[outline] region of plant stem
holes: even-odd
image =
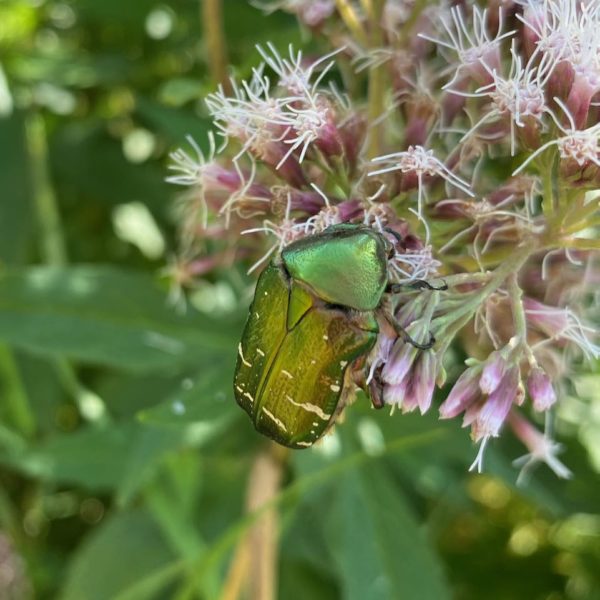
[[[36,425],[34,416],[31,410],[25,388],[23,384],[15,358],[9,347],[0,344],[0,372],[2,375],[4,386],[3,394],[7,411],[12,418],[12,422],[20,433],[26,437],[30,437],[34,434]]]
[[[563,239],[562,247],[586,251],[596,251],[600,250],[600,239],[574,238],[569,238],[567,239]]]
[[[48,265],[61,266],[67,263],[67,253],[64,239],[61,219],[51,181],[48,169],[48,152],[45,125],[42,115],[33,112],[28,118],[26,124],[27,138],[33,182],[35,207],[37,215],[42,260]]]
[[[373,158],[381,154],[382,135],[383,131],[381,118],[385,110],[385,99],[386,83],[384,65],[380,65],[370,69],[369,74],[368,97],[368,112],[369,132],[368,151],[367,158]],[[383,41],[382,38],[381,21],[384,4],[383,0],[373,0],[370,18],[370,34],[369,45],[370,49],[375,49],[381,46]]]
[[[223,86],[226,93],[231,93],[231,84],[229,79],[227,70],[228,64],[228,55],[226,41],[223,26],[223,9],[221,0],[201,0],[202,10],[202,19],[203,33],[206,45],[209,70],[214,81]]]
[[[262,515],[244,537],[240,539],[220,600],[237,600],[246,587],[251,600],[276,600],[278,519],[277,508],[273,507]],[[257,455],[252,466],[248,482],[246,505],[248,514],[255,513],[273,501],[279,493],[283,472],[283,467],[288,455],[288,451],[271,442],[268,447]]]
[[[435,318],[432,324],[432,328],[438,337],[442,337],[439,333],[445,330],[454,322],[461,319],[466,316],[474,313],[485,299],[499,288],[511,273],[517,273],[535,249],[533,243],[528,243],[523,246],[509,258],[502,263],[493,273],[488,283],[472,295],[464,304],[454,311],[442,317]]]
[[[43,115],[33,111],[28,117],[26,125],[28,149],[33,177],[34,204],[37,215],[40,241],[40,253],[44,264],[55,267],[64,267],[68,262],[66,246],[60,214],[49,171],[47,136]],[[76,370],[65,358],[57,358],[54,363],[65,390],[73,397],[83,418],[90,421],[102,422],[106,420],[108,414],[105,405],[98,396],[83,386],[78,380]]]
[[[555,207],[553,179],[553,171],[554,155],[552,155],[550,162],[548,166],[543,165],[539,171],[541,175],[543,190],[542,206],[544,214],[548,222],[550,222],[554,213]]]
[[[366,33],[358,16],[354,7],[349,0],[335,0],[336,5],[338,12],[344,23],[357,41],[361,44],[366,47],[368,44]]]
[[[526,343],[527,337],[527,323],[524,309],[522,301],[522,290],[519,285],[517,275],[516,273],[512,273],[508,278],[508,289],[515,327],[515,332],[519,342],[523,344]]]

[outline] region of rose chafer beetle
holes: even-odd
[[[419,348],[428,349],[433,345],[433,338],[426,344],[415,343],[383,307],[386,294],[400,288],[388,282],[387,262],[394,245],[381,233],[364,225],[338,224],[289,244],[266,268],[259,277],[254,298],[239,347],[234,380],[234,391],[237,402],[249,415],[258,431],[281,444],[293,448],[308,448],[331,427],[353,393],[357,384],[364,388],[364,374],[369,354],[376,344],[382,320],[386,321],[408,342]],[[381,395],[371,387],[371,399],[376,409],[383,406]],[[417,287],[431,287],[426,282],[418,281],[412,284]]]

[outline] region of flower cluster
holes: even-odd
[[[316,59],[290,47],[281,51],[270,44],[257,48],[257,65],[245,80],[231,80],[231,94],[220,88],[205,100],[215,128],[205,152],[190,139],[191,152],[180,149],[172,155],[173,183],[190,187],[180,201],[181,253],[171,270],[175,283],[184,287],[203,274],[241,259],[253,271],[292,241],[343,222],[361,223],[382,232],[393,247],[388,270],[394,292],[385,297],[378,343],[367,361],[365,386],[393,409],[430,411],[436,386],[446,390],[439,411],[442,419],[462,417],[479,449],[473,468],[481,469],[485,446],[508,424],[529,451],[520,463],[526,471],[535,462],[545,462],[562,478],[570,472],[555,456],[560,446],[534,425],[546,421],[562,396],[566,374],[600,357],[597,330],[588,323],[594,309],[591,291],[598,280],[594,257],[600,245],[597,239],[600,169],[600,0],[491,1],[486,8],[386,0],[379,11],[361,12],[356,3],[298,0],[259,3],[266,10],[282,9],[295,14],[316,36],[333,42],[334,50]],[[366,97],[340,92],[340,79],[351,90],[367,89]],[[454,349],[460,345],[469,358],[457,366]],[[424,285],[427,280],[445,285]]]

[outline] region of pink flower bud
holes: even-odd
[[[476,442],[487,437],[497,437],[501,427],[506,419],[517,395],[519,387],[520,377],[519,367],[513,366],[505,374],[496,389],[492,392],[479,411],[472,425],[471,435]]]
[[[414,347],[400,338],[398,338],[395,344],[390,356],[382,371],[382,378],[387,384],[396,385],[403,381],[411,368],[413,364],[417,351]]]
[[[407,399],[410,398],[419,409],[421,414],[425,414],[429,409],[431,405],[436,380],[437,370],[437,360],[433,351],[425,351],[418,357],[416,365],[411,376]]]
[[[383,392],[383,397],[385,404],[400,406],[402,406],[405,400],[406,396],[408,380],[409,379],[405,378],[399,384],[391,385],[384,385]]]
[[[359,113],[356,113],[344,120],[343,124],[341,124],[338,131],[341,138],[344,150],[344,156],[349,165],[353,168],[357,163],[364,143],[367,126],[365,117]]]
[[[590,69],[587,64],[583,72],[576,71],[566,104],[570,112],[578,129],[585,129],[592,98],[600,90],[600,79],[597,74]]]
[[[550,408],[557,400],[555,392],[550,379],[546,372],[541,368],[536,366],[531,371],[527,380],[527,389],[533,403],[535,411],[544,411]]]
[[[307,26],[315,28],[321,26],[326,19],[330,17],[335,10],[335,2],[332,0],[314,0],[311,2],[300,3],[300,6],[296,9],[298,12],[298,16]]]
[[[455,417],[477,401],[481,396],[479,385],[479,380],[482,368],[479,366],[471,367],[464,371],[454,385],[447,398],[441,405],[439,410],[441,418],[445,419]]]
[[[544,333],[551,337],[557,336],[567,329],[569,325],[568,311],[563,308],[547,305],[531,298],[524,298],[523,303],[529,323]]]
[[[508,365],[505,359],[499,351],[493,351],[490,355],[485,363],[479,384],[481,391],[485,394],[490,394],[497,388],[505,373]]]

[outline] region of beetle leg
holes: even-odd
[[[384,227],[383,230],[392,235],[396,239],[398,243],[402,243],[404,238],[401,234],[389,227]]]
[[[435,291],[444,291],[448,289],[448,285],[444,282],[438,287],[434,286],[425,280],[415,280],[409,283],[395,283],[389,284],[386,288],[386,292],[392,294],[401,292],[407,289],[425,289]]]
[[[436,341],[435,336],[430,332],[430,338],[428,342],[422,343],[418,342],[411,337],[407,332],[396,320],[392,318],[387,318],[388,322],[392,325],[397,335],[402,338],[405,342],[410,344],[414,347],[421,350],[428,350],[432,348]]]
[[[383,391],[383,386],[378,377],[373,377],[368,386],[369,397],[370,397],[373,407],[378,410],[384,408]]]

